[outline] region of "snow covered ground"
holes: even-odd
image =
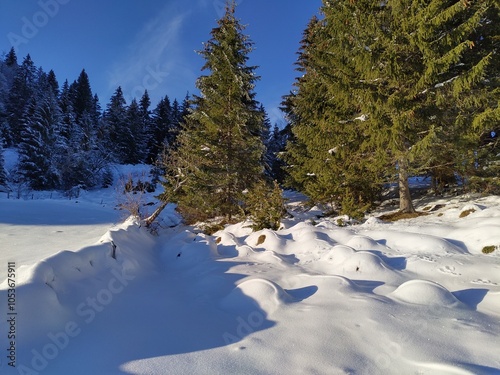
[[[362,224],[342,227],[337,219],[310,219],[315,211],[306,211],[296,203],[291,205],[295,217],[283,221],[283,230],[253,232],[243,223],[230,226],[212,236],[199,235],[194,228],[174,224],[179,220],[171,206],[163,216],[164,224],[156,237],[131,219],[117,225],[119,214],[112,203],[103,203],[101,191],[99,196],[86,196],[77,202],[58,200],[29,201],[0,199],[1,276],[5,278],[8,262],[15,262],[15,299],[9,300],[8,278],[0,286],[0,374],[7,374],[389,374],[500,374],[500,248],[487,256],[481,252],[485,246],[500,246],[500,197],[464,197],[418,202],[430,215],[388,224],[372,217]],[[11,352],[17,368],[9,366]]]

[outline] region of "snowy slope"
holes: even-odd
[[[460,197],[423,204],[419,208],[428,210],[429,216],[389,224],[372,217],[361,225],[339,227],[334,219],[306,220],[308,212],[296,212],[280,231],[265,230],[253,233],[244,223],[230,226],[210,237],[184,226],[161,229],[158,236],[152,235],[132,220],[113,227],[94,244],[73,252],[60,252],[16,272],[16,369],[10,368],[4,354],[0,359],[0,374],[377,374],[500,374],[500,249],[489,255],[481,254],[482,247],[490,245],[500,246],[500,197],[474,198]],[[5,281],[0,287],[0,348],[8,353],[6,316],[7,286]],[[177,220],[171,206],[164,219],[170,222]]]

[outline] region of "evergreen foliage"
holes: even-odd
[[[87,72],[83,69],[77,79],[70,85],[67,80],[60,87],[54,71],[45,72],[35,66],[29,55],[18,66],[16,52],[12,49],[0,61],[0,134],[5,146],[17,149],[20,158],[17,169],[8,177],[16,184],[36,189],[59,189],[69,192],[77,188],[91,189],[100,186],[110,186],[113,176],[108,164],[115,162],[135,164],[145,162],[153,164],[164,148],[174,148],[181,120],[189,108],[188,95],[180,105],[175,99],[172,107],[167,96],[161,101],[155,111],[150,111],[151,101],[147,90],[138,102],[135,98],[128,107],[119,87],[102,113],[97,95],[93,94]]]
[[[280,184],[284,184],[287,178],[286,169],[286,164],[283,159],[288,141],[291,137],[291,126],[287,125],[284,129],[280,129],[277,124],[275,125],[268,141],[267,148],[267,157],[269,161],[270,170],[269,172],[272,178]]]
[[[5,169],[5,163],[4,156],[3,143],[4,143],[2,138],[0,136],[0,187],[6,185],[7,181],[7,177]]]
[[[127,132],[123,135],[129,135],[130,137],[124,140],[124,143],[129,143],[125,146],[123,158],[124,163],[129,164],[138,164],[144,161],[145,158],[146,144],[147,139],[143,113],[135,98],[132,101],[127,109],[126,122]]]
[[[167,135],[172,123],[172,108],[168,96],[166,96],[160,100],[153,112],[151,127],[149,128],[148,151],[147,161],[150,163],[154,163],[166,146],[165,142],[167,142]]]
[[[29,54],[24,59],[21,65],[16,69],[16,73],[9,94],[6,105],[10,135],[6,140],[9,142],[8,146],[17,146],[21,139],[21,132],[23,128],[23,116],[28,104],[35,94],[38,71],[33,62]]]
[[[9,67],[17,67],[18,65],[17,56],[14,47],[12,47],[7,55],[6,54],[5,60],[5,64]]]
[[[263,179],[263,170],[262,161],[264,150],[262,139],[263,116],[255,99],[254,86],[257,79],[254,72],[256,67],[247,65],[248,55],[252,49],[252,42],[243,33],[244,28],[235,17],[235,2],[231,1],[227,4],[225,13],[211,33],[212,38],[204,45],[204,50],[200,52],[205,60],[204,71],[208,71],[208,75],[201,76],[196,82],[202,96],[194,96],[191,109],[177,139],[179,147],[169,157],[169,166],[166,178],[166,196],[174,195],[180,209],[187,221],[194,221],[217,217],[225,217],[228,221],[244,213],[245,199],[245,191],[251,190],[254,185]],[[182,188],[178,189],[180,183]]]
[[[33,97],[27,107],[24,118],[24,124],[19,145],[19,163],[18,167],[19,173],[25,180],[29,181],[30,187],[36,190],[53,189],[58,186],[58,174],[53,162],[57,136],[57,130],[59,126],[60,116],[60,111],[52,91],[50,89],[47,95],[37,100]]]
[[[128,148],[132,139],[132,133],[126,122],[127,116],[126,102],[121,87],[118,87],[110,99],[103,117],[106,130],[106,137],[112,146],[112,152],[117,163],[127,163],[127,158]]]
[[[498,65],[492,62],[498,58],[499,4],[493,1],[434,0],[344,1],[325,1],[322,8],[323,20],[313,19],[305,32],[298,63],[302,77],[296,80],[296,90],[284,100],[284,104],[293,127],[294,136],[288,147],[287,159],[293,184],[311,196],[314,201],[340,202],[342,211],[362,213],[376,199],[384,177],[389,181],[397,173],[400,191],[400,211],[414,212],[407,178],[412,173],[431,173],[436,178],[447,177],[457,172],[467,174],[474,165],[472,155],[480,134],[498,120]]]
[[[247,209],[250,214],[250,218],[253,222],[252,229],[256,231],[266,228],[277,230],[280,228],[281,220],[286,212],[282,191],[278,183],[275,181],[271,184],[261,179],[259,182],[255,184],[246,197]]]

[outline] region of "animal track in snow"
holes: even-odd
[[[449,274],[457,276],[461,275],[458,271],[457,273],[455,267],[451,266],[443,266],[445,267],[440,267],[438,270],[443,273],[445,274]]]
[[[477,279],[473,280],[470,282],[474,284],[487,285],[498,285],[498,283],[495,283],[489,280]]]
[[[435,260],[435,259],[429,256],[425,255],[421,255],[417,256],[417,259],[428,262],[433,263],[437,262]]]

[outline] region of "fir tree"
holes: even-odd
[[[61,111],[61,130],[60,134],[68,143],[72,133],[72,129],[76,120],[75,119],[75,115],[73,107],[73,103],[67,79],[62,86],[60,95],[59,100],[59,104]]]
[[[166,96],[160,100],[153,112],[151,125],[148,132],[148,149],[147,162],[152,164],[155,163],[165,146],[166,148],[167,135],[172,123],[172,108],[168,96]]]
[[[180,105],[179,104],[176,98],[172,104],[172,108],[171,123],[167,136],[167,143],[171,149],[175,148],[177,141],[177,137],[181,129],[181,125],[183,121],[184,117],[188,115],[190,108],[190,102],[188,94]]]
[[[275,124],[267,145],[266,151],[269,165],[270,169],[270,174],[272,178],[281,184],[285,183],[285,173],[284,169],[286,165],[283,160],[283,156],[286,149],[286,145],[290,135],[290,125],[281,130],[280,129],[277,124]]]
[[[141,162],[149,162],[148,155],[149,157],[149,149],[150,139],[153,123],[152,111],[150,110],[151,102],[148,91],[146,89],[139,103],[139,110],[140,114],[142,131],[141,140]]]
[[[9,52],[6,56],[5,58],[5,62],[8,67],[17,67],[18,63],[17,58],[14,47],[12,47]]]
[[[54,153],[56,149],[57,135],[60,119],[60,110],[56,99],[49,88],[45,96],[40,97],[38,100],[33,97],[30,101],[24,116],[24,125],[21,134],[21,141],[19,145],[19,172],[23,179],[28,182],[33,189],[38,190],[53,189],[57,187],[59,182],[58,173],[54,161]]]
[[[332,31],[338,29],[341,35],[350,25],[330,24],[328,18],[321,20],[314,17],[305,30],[297,63],[299,72],[303,75],[295,81],[296,90],[286,97],[283,103],[293,134],[289,141],[285,158],[290,166],[287,170],[291,178],[290,185],[304,192],[315,202],[329,203],[334,207],[340,206],[340,211],[352,215],[361,215],[377,194],[377,175],[363,159],[372,151],[363,148],[362,127],[363,123],[357,98],[348,86],[354,69],[347,63],[344,54],[349,52],[351,46],[344,46],[343,39],[335,36]]]
[[[130,138],[122,141],[128,143],[124,149],[124,163],[131,164],[136,164],[140,163],[145,159],[146,143],[146,132],[143,114],[139,105],[135,99],[133,99],[127,110],[126,117],[126,125],[129,131],[124,134],[130,134]]]
[[[0,136],[0,186],[5,186],[7,182],[7,177],[5,169],[5,163],[4,154],[3,143],[4,143],[2,138]]]
[[[127,155],[127,149],[132,139],[132,134],[130,129],[126,124],[126,118],[127,114],[126,103],[121,87],[118,87],[110,99],[104,114],[104,121],[108,140],[110,144],[109,148],[115,157],[117,162],[125,162]]]
[[[9,124],[9,114],[7,110],[8,106],[9,94],[18,68],[17,57],[13,47],[5,57],[5,61],[0,61],[0,137],[3,137],[4,142],[7,146],[11,146],[13,144],[12,133]]]
[[[29,54],[24,59],[20,67],[16,69],[16,73],[9,95],[6,105],[6,111],[8,115],[8,122],[12,138],[12,145],[17,146],[21,139],[21,133],[23,126],[23,117],[28,103],[33,97],[35,93],[37,81],[38,71],[33,62]]]
[[[46,78],[47,83],[56,98],[59,96],[59,84],[57,80],[56,76],[53,70],[50,70]]]
[[[90,115],[94,108],[94,100],[90,84],[89,78],[85,70],[83,69],[78,78],[72,85],[71,89],[72,93],[73,101],[73,109],[75,113],[76,118],[75,119],[78,124],[81,120],[85,115],[85,114]]]
[[[60,176],[60,188],[67,192],[71,192],[74,187],[89,189],[98,186],[109,162],[109,144],[107,136],[100,127],[101,121],[99,100],[97,95],[92,96],[87,74],[83,70],[78,80],[70,86],[67,81],[63,84],[59,100],[61,111],[61,128],[57,151],[57,166]],[[79,116],[73,107],[79,103],[86,103],[80,106]]]
[[[171,165],[167,177],[166,195],[175,190],[180,210],[188,221],[222,216],[229,220],[235,215],[242,213],[245,199],[244,192],[263,178],[263,169],[261,162],[264,149],[261,138],[262,130],[262,114],[255,99],[254,85],[257,78],[254,73],[255,67],[247,65],[248,55],[252,49],[252,42],[242,33],[244,28],[235,17],[235,1],[227,3],[225,14],[211,33],[212,38],[204,45],[204,50],[200,52],[205,60],[204,71],[208,71],[208,75],[201,76],[196,82],[202,96],[194,96],[191,112],[186,116],[183,128],[178,137],[178,148],[171,157]],[[177,189],[179,179],[183,189]]]
[[[379,7],[376,11],[384,14],[386,25],[391,24],[390,33],[378,24],[377,39],[365,37],[371,47],[365,53],[367,61],[378,64],[370,74],[370,78],[382,78],[369,85],[364,85],[369,96],[365,107],[386,135],[385,141],[377,146],[390,148],[393,160],[397,162],[400,191],[400,211],[405,212],[413,211],[407,178],[413,165],[416,171],[429,170],[435,174],[444,166],[459,172],[464,172],[464,166],[473,165],[473,160],[467,156],[484,127],[499,118],[498,65],[493,63],[498,50],[499,18],[499,5],[493,1],[471,2],[465,1],[433,0],[424,2],[413,1],[409,6],[402,1],[390,1],[386,7]],[[369,77],[366,66],[363,75]]]
[[[326,184],[319,182],[320,176],[315,168],[332,160],[343,161],[343,168],[336,168],[334,175],[341,177],[322,181],[337,187],[354,187],[354,190],[339,190],[347,205],[358,204],[359,197],[370,198],[370,191],[365,188],[370,180],[378,182],[381,175],[390,176],[397,172],[400,195],[400,211],[414,212],[407,178],[412,173],[428,171],[435,173],[445,164],[456,171],[471,163],[467,160],[467,153],[480,128],[495,121],[498,115],[498,64],[492,63],[497,52],[498,18],[498,6],[492,1],[474,2],[435,0],[409,2],[401,0],[383,2],[347,1],[324,1],[323,12],[324,20],[314,22],[309,26],[310,33],[299,63],[305,74],[298,82],[298,91],[289,97],[287,102],[292,118],[299,125],[294,128],[294,140],[289,147],[289,157],[294,166],[289,170],[296,183],[312,195],[321,191]],[[324,141],[332,143],[331,156],[326,162],[316,151],[325,152]]]

